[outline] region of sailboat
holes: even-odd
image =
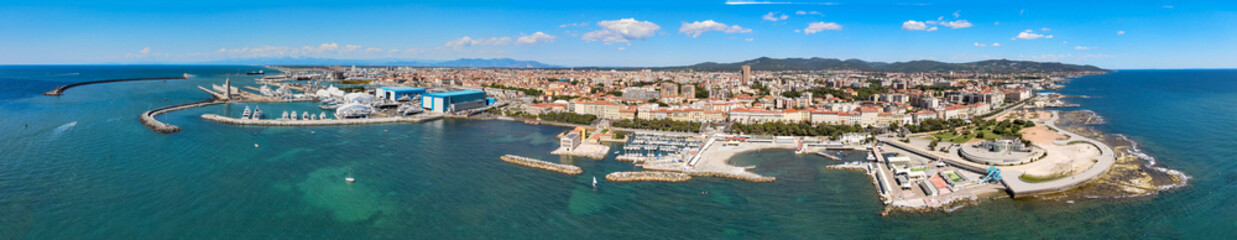
[[[355,181],[351,174],[351,169],[349,166],[348,171],[348,175],[345,179],[346,182],[351,183]]]
[[[593,188],[597,188],[597,184],[598,182],[595,176],[593,178],[592,184]]]

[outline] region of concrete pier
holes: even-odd
[[[140,78],[118,79],[104,80],[83,82],[75,83],[59,86],[47,92],[43,93],[43,95],[50,96],[58,96],[63,95],[64,91],[70,88],[86,85],[95,84],[116,82],[135,81],[162,80],[188,79],[188,74],[180,77],[172,77],[150,78]]]
[[[228,124],[239,125],[278,126],[317,126],[340,125],[386,124],[387,123],[415,123],[440,119],[442,118],[442,114],[427,114],[429,113],[407,117],[391,117],[371,118],[349,119],[332,119],[310,120],[289,120],[267,119],[241,119],[222,116],[214,114],[204,114],[200,117],[207,120]]]
[[[553,163],[545,161],[524,157],[513,155],[505,155],[500,157],[501,160],[511,163],[532,168],[557,172],[572,175],[577,175],[582,173],[582,169],[573,165]]]

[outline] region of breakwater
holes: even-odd
[[[645,181],[668,182],[682,182],[690,180],[691,176],[687,174],[679,172],[654,172],[646,171],[644,172],[616,172],[608,174],[605,177],[607,181],[614,182],[636,182]]]
[[[582,169],[573,165],[553,163],[545,161],[524,157],[512,155],[508,154],[500,157],[501,160],[511,163],[532,168],[557,172],[572,175],[577,175],[582,173]]]
[[[207,120],[228,124],[239,125],[279,126],[315,126],[338,125],[353,125],[372,124],[399,123],[403,122],[414,123],[427,121],[441,119],[442,115],[430,115],[426,114],[409,117],[394,117],[372,118],[348,119],[331,119],[309,120],[289,120],[267,119],[241,119],[222,116],[214,114],[204,114],[200,117]]]
[[[761,176],[754,174],[742,174],[719,172],[687,172],[690,176],[705,177],[714,177],[734,179],[746,181],[751,182],[772,182],[776,180],[776,177]]]
[[[143,113],[139,116],[139,121],[152,130],[161,133],[174,133],[180,131],[180,128],[176,126],[160,122],[154,117],[168,112],[216,104],[224,103],[224,101],[217,101],[213,99],[190,103],[167,106],[147,111]]]
[[[171,77],[149,78],[137,78],[117,79],[105,80],[91,81],[75,83],[64,85],[59,86],[47,92],[43,93],[43,95],[50,96],[58,96],[63,95],[64,91],[70,88],[85,85],[116,82],[135,81],[161,80],[188,79],[188,74],[180,77]]]

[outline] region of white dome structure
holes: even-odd
[[[375,96],[369,94],[361,93],[350,93],[344,96],[345,102],[350,103],[369,103],[374,100]]]
[[[338,107],[335,114],[337,118],[341,119],[346,118],[364,118],[373,113],[373,108],[367,105],[355,103],[349,103]]]

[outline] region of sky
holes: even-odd
[[[1237,68],[1237,1],[884,1],[715,0],[711,1],[502,1],[472,0],[440,1],[337,1],[333,0],[255,1],[218,0],[214,1],[74,1],[0,1],[0,64],[73,64],[192,63],[255,58],[296,58],[438,60],[465,58],[511,58],[564,66],[675,66],[707,62],[733,62],[762,57],[817,57],[891,62],[915,60],[967,62],[991,59],[1009,59],[1087,64],[1116,69]]]

